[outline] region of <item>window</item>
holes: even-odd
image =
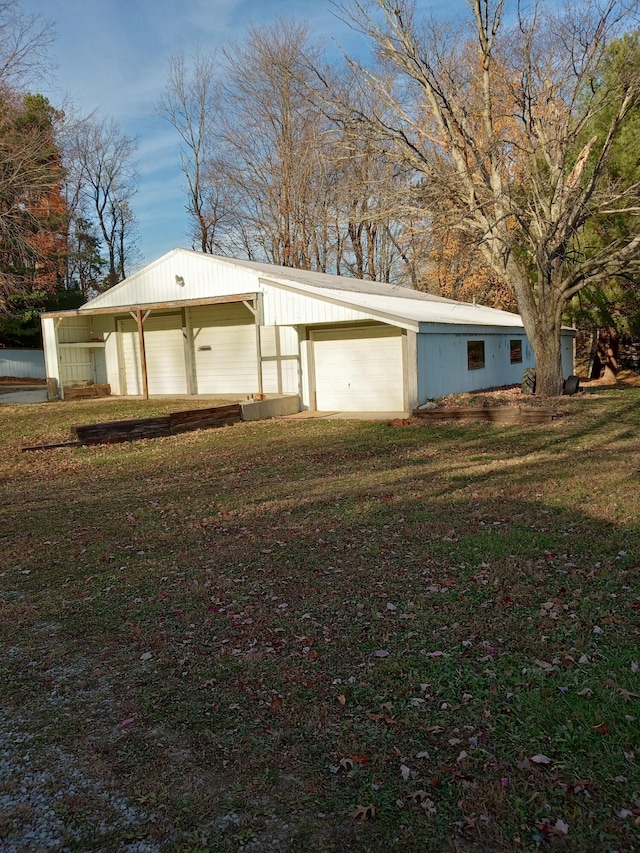
[[[514,340],[510,340],[510,361],[512,364],[517,363],[521,363],[523,359],[522,354],[522,341],[518,339]]]
[[[471,370],[483,368],[485,367],[485,352],[484,341],[470,341],[467,343],[468,357],[468,369]]]

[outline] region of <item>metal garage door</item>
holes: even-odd
[[[148,390],[150,395],[187,394],[187,383],[185,361],[184,338],[182,328],[182,320],[180,315],[163,315],[158,317],[150,316],[144,323],[145,350],[147,366]],[[119,324],[121,339],[122,367],[124,382],[124,393],[130,395],[138,395],[143,393],[137,324],[132,320],[122,320]]]
[[[404,381],[402,335],[401,330],[390,326],[382,326],[314,331],[311,334],[315,374],[316,408],[321,411],[353,411],[398,412],[404,411]]]

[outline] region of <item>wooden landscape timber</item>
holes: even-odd
[[[239,404],[171,413],[165,416],[108,422],[74,427],[75,436],[84,444],[116,443],[147,438],[162,437],[200,429],[209,429],[241,422],[241,408]]]
[[[428,409],[424,410],[418,409],[413,411],[413,417],[428,420],[441,420],[445,419],[458,420],[485,420],[490,422],[512,424],[528,424],[545,423],[562,416],[562,415],[545,408],[502,406],[500,407],[468,407]]]
[[[73,386],[68,386],[64,388],[64,396],[67,401],[82,399],[100,398],[110,396],[111,392],[111,388],[109,384],[98,384],[92,383],[92,384]]]
[[[239,404],[230,404],[230,405],[171,413],[169,416],[171,435],[199,429],[205,429],[237,423],[241,420],[241,408]]]
[[[104,422],[73,427],[76,440],[62,443],[31,446],[21,448],[22,452],[52,449],[58,447],[75,447],[85,445],[112,444],[143,439],[163,437],[201,429],[208,429],[231,425],[242,421],[240,403],[216,407],[176,412],[163,416]]]

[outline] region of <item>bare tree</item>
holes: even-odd
[[[0,0],[0,90],[7,92],[23,91],[29,86],[42,80],[46,71],[50,71],[47,65],[47,50],[53,39],[52,26],[37,15],[28,15],[23,12],[17,0]]]
[[[323,130],[298,79],[308,73],[303,52],[310,49],[307,28],[303,23],[279,21],[271,27],[249,29],[246,42],[224,50],[225,100],[224,105],[223,138],[227,180],[233,187],[242,207],[246,235],[270,262],[287,266],[309,268],[319,262],[321,266],[326,263],[322,218],[317,207],[323,204],[326,161],[322,155]]]
[[[122,133],[114,122],[91,117],[76,124],[73,141],[69,153],[69,194],[80,217],[94,222],[107,256],[107,271],[103,287],[111,287],[126,277],[126,269],[136,250],[135,239],[135,218],[129,204],[137,191],[137,170],[134,159],[137,143]]]
[[[170,59],[167,85],[158,105],[159,114],[168,120],[178,132],[182,141],[180,153],[181,166],[187,181],[188,193],[187,210],[193,222],[193,242],[202,252],[210,253],[216,250],[218,225],[230,211],[224,186],[217,180],[217,170],[214,170],[216,133],[219,122],[219,82],[217,77],[218,65],[215,57],[196,52],[190,68],[181,52]]]
[[[609,0],[601,6],[590,1],[559,13],[536,2],[527,15],[521,10],[512,26],[505,21],[503,0],[470,0],[471,18],[460,27],[442,26],[435,21],[418,22],[411,0],[353,0],[339,9],[372,42],[382,68],[379,72],[351,59],[349,82],[373,108],[361,107],[355,114],[343,100],[327,90],[325,96],[339,121],[359,127],[362,135],[392,152],[393,158],[423,176],[421,191],[426,210],[454,212],[448,225],[466,232],[479,247],[488,265],[513,291],[536,357],[538,393],[556,396],[562,390],[560,331],[565,304],[585,286],[638,264],[640,239],[638,228],[591,253],[580,251],[579,235],[594,213],[638,210],[638,186],[619,186],[604,180],[606,164],[621,125],[640,93],[640,75],[628,71],[607,79],[607,92],[591,84],[597,79],[608,43],[619,33],[636,7],[621,0]],[[604,132],[584,140],[581,134],[604,102],[615,105]]]

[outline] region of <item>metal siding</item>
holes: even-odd
[[[257,272],[219,262],[212,258],[188,251],[178,251],[167,255],[90,302],[82,308],[98,308],[157,303],[189,299],[195,300],[210,297],[254,292],[259,290]],[[184,279],[184,287],[176,284],[176,275]]]
[[[63,385],[67,385],[95,381],[95,376],[91,352],[89,348],[65,348],[61,350],[60,369],[60,379]]]
[[[52,318],[45,318],[41,321],[43,337],[43,343],[45,362],[46,378],[56,379],[60,386],[60,372],[59,357],[57,345],[57,338],[55,326],[55,320]]]
[[[110,384],[112,395],[117,395],[121,394],[120,387],[119,362],[118,355],[118,336],[115,330],[115,319],[107,315],[97,315],[92,318],[94,332],[98,335],[102,335],[105,341],[104,354],[104,380],[98,380]]]
[[[299,336],[298,331],[295,327],[287,326],[260,326],[260,349],[263,385],[262,389],[264,393],[299,393]]]
[[[58,328],[58,339],[59,343],[74,343],[87,341],[92,337],[91,324],[91,317],[64,317]]]
[[[40,378],[46,378],[44,350],[31,349],[0,349],[0,376],[9,377]]]
[[[365,311],[346,308],[327,301],[263,283],[263,301],[264,325],[294,326],[300,324],[306,325],[368,320],[372,316]]]
[[[422,333],[418,334],[418,398],[420,402],[454,393],[468,392],[503,385],[520,384],[524,369],[534,366],[533,354],[526,338],[523,334],[514,331],[503,335]],[[483,340],[485,344],[485,368],[469,370],[467,360],[467,341]],[[515,364],[510,363],[510,342],[513,338],[523,341],[523,362]]]
[[[312,356],[312,341],[303,339],[300,343],[300,372],[301,380],[300,399],[303,410],[307,410],[311,408],[311,402],[313,385],[312,368],[313,361]]]
[[[193,333],[194,360],[198,394],[238,394],[259,393],[255,320],[251,312],[241,304],[234,303],[228,305],[206,306],[190,308]]]
[[[405,370],[407,379],[407,399],[405,404],[408,412],[412,411],[419,403],[418,397],[417,354],[417,333],[408,330],[405,336],[406,356]]]
[[[136,321],[129,319],[123,319],[118,322],[118,332],[120,347],[122,372],[121,395],[141,395],[143,391],[138,333]]]
[[[144,323],[145,352],[147,367],[148,389],[150,395],[187,394],[187,387],[182,315],[152,315]]]
[[[575,368],[574,363],[574,333],[565,333],[561,335],[561,353],[563,377],[566,378],[574,373]]]
[[[402,335],[400,330],[387,326],[344,329],[320,330],[312,332],[316,403],[318,410],[361,411],[382,411],[391,412],[404,411],[404,381]]]

